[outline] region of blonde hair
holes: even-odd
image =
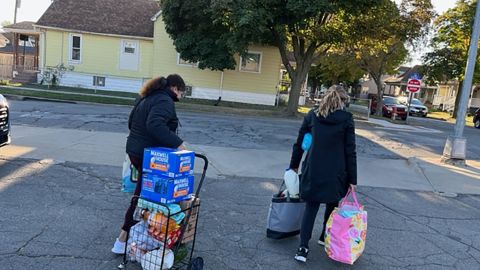
[[[343,109],[345,107],[345,103],[349,102],[349,97],[347,93],[342,86],[338,85],[332,85],[327,91],[325,95],[321,101],[320,100],[317,116],[321,116],[325,118],[331,113],[337,110]]]

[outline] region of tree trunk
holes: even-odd
[[[316,79],[312,79],[311,84],[312,82],[311,87],[310,97],[311,96],[315,96],[315,94],[317,90],[318,84],[318,80]]]
[[[463,81],[460,81],[459,83],[458,90],[456,94],[454,110],[453,111],[453,115],[452,117],[456,119],[457,117],[458,112],[459,104],[461,97],[463,89]]]
[[[287,114],[292,115],[296,114],[298,110],[298,107],[301,89],[302,85],[304,82],[306,78],[306,72],[302,71],[297,68],[296,72],[295,72],[294,76],[291,77],[292,82],[289,97],[287,108]]]
[[[383,95],[384,89],[383,89],[381,80],[382,79],[371,76],[373,77],[377,87],[377,102],[376,111],[375,115],[379,116],[383,116]]]

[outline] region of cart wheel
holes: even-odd
[[[126,264],[122,262],[117,268],[120,269],[126,269]]]

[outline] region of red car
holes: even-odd
[[[406,120],[407,116],[407,106],[403,105],[398,99],[394,97],[389,97],[387,96],[383,98],[382,116],[386,117],[391,118],[392,114],[396,113],[397,117],[403,119],[401,120]],[[372,105],[371,112],[373,115],[376,111],[377,104],[376,100],[372,100]]]

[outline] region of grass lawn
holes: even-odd
[[[0,86],[0,94],[13,95],[28,97],[51,99],[57,100],[86,102],[106,104],[133,105],[135,101],[124,98],[134,98],[138,97],[138,93],[131,93],[127,92],[99,90],[70,87],[58,87],[48,88],[47,86],[31,84],[33,85],[23,85],[23,87],[32,88],[40,90],[47,90],[50,92],[43,92],[19,88],[5,87]],[[219,113],[253,116],[284,116],[284,107],[277,107],[265,105],[250,104],[225,101],[221,101],[190,98],[184,98],[176,105],[178,109],[182,110],[191,111]],[[93,94],[96,96],[87,96]]]
[[[437,119],[442,120],[449,121],[447,122],[455,123],[456,120],[455,119],[451,117],[450,113],[446,112],[429,112],[428,115],[429,118]],[[466,125],[471,127],[475,126],[473,124],[473,117],[471,116],[467,116],[466,119]]]
[[[72,101],[88,102],[95,103],[108,104],[129,105],[133,105],[133,100],[118,99],[118,98],[107,96],[104,97],[100,96],[91,96],[71,94],[58,93],[46,92],[41,92],[28,90],[18,89],[4,88],[0,86],[0,94],[11,95],[15,95],[29,97],[51,99],[57,100]]]
[[[70,92],[74,93],[91,94],[104,95],[109,96],[128,97],[135,98],[139,95],[137,93],[125,92],[117,91],[113,91],[99,90],[82,88],[70,87],[63,86],[53,87],[47,88],[49,87],[45,85],[33,84],[29,84],[27,85],[22,85],[25,87],[38,89],[43,90],[55,91]]]
[[[301,114],[306,114],[304,115],[308,114],[308,112],[313,108],[311,107],[303,106],[299,106],[298,108],[298,112]]]

